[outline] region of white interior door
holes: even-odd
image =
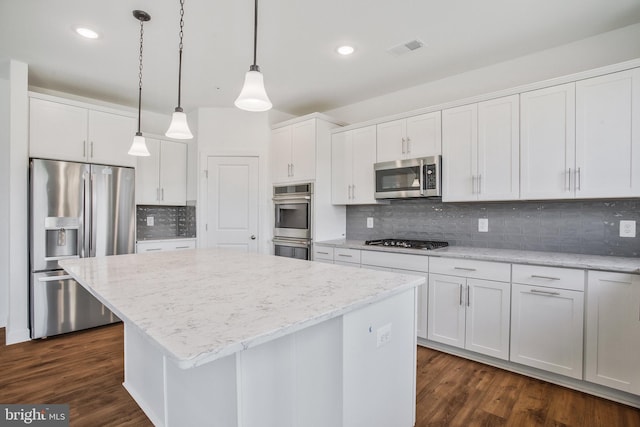
[[[248,252],[257,252],[258,248],[259,185],[258,162],[258,157],[241,157],[211,156],[206,159],[208,172],[207,187],[206,247],[216,247],[231,248]]]

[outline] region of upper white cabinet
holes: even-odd
[[[30,97],[29,141],[31,157],[37,157],[62,160],[85,162],[134,167],[136,163],[135,157],[127,154],[136,130],[136,123],[134,118],[128,116],[35,97]]]
[[[377,161],[380,162],[423,157],[441,154],[441,111],[414,116],[404,119],[377,124]]]
[[[640,370],[638,366],[640,351],[640,276],[630,274],[588,271],[586,322],[586,333],[585,380],[639,395],[640,395]]]
[[[374,174],[373,166],[376,161],[376,127],[374,125],[332,134],[331,166],[332,176],[332,203],[337,205],[362,204],[372,204],[376,203],[374,196],[375,191]]]
[[[187,151],[187,144],[170,141],[146,138],[147,147],[151,155],[147,157],[138,157],[136,171],[136,203],[152,205],[186,205]]]
[[[579,379],[583,378],[583,337],[584,291],[585,279],[583,270],[575,270],[562,268],[521,265],[513,264],[512,269],[511,341],[510,361]]]
[[[561,85],[520,94],[521,109],[520,140],[521,161],[520,194],[521,199],[558,199],[575,197],[575,83]]]
[[[316,175],[316,119],[310,119],[299,123],[296,123],[276,129],[272,131],[271,155],[272,161],[272,181],[275,183],[282,183],[314,180]]]
[[[443,193],[443,201],[506,200],[519,199],[519,95],[514,95],[449,109],[442,111]]]
[[[640,195],[640,69],[634,69],[579,81],[576,84],[576,158],[575,189],[576,197],[585,198],[608,197],[636,197]]]

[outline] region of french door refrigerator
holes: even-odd
[[[40,338],[98,326],[119,321],[117,317],[71,277],[58,265],[58,261],[67,258],[91,257],[133,253],[135,246],[135,200],[134,169],[130,168],[40,159],[30,159],[30,322],[32,338]]]

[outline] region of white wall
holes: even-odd
[[[7,323],[8,310],[9,256],[9,207],[7,202],[9,199],[9,156],[5,155],[0,155],[0,327],[6,327]],[[0,153],[9,153],[10,146],[9,141],[9,83],[8,79],[0,78]],[[3,63],[0,67],[5,68],[9,65]]]
[[[259,239],[260,243],[259,250],[263,252],[269,252],[271,245],[271,232],[272,226],[269,222],[269,216],[266,210],[271,196],[271,189],[269,177],[269,158],[270,126],[268,113],[255,113],[243,111],[236,108],[200,108],[198,112],[197,125],[199,170],[198,185],[198,201],[203,200],[203,192],[206,187],[202,185],[206,180],[203,172],[206,168],[206,156],[216,155],[259,156],[260,198],[259,204],[260,210],[259,215],[260,221]],[[200,245],[204,245],[204,225],[206,221],[204,208],[199,201],[197,226]]]
[[[433,82],[402,90],[324,112],[328,115],[352,124],[471,97],[592,69],[633,59],[640,58],[640,23],[561,46],[483,68],[452,76]]]

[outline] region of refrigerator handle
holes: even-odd
[[[98,209],[96,209],[97,197],[96,193],[94,189],[96,174],[93,172],[91,172],[90,177],[90,181],[91,191],[90,189],[91,201],[90,203],[91,207],[91,218],[89,232],[89,257],[96,257],[95,242],[95,236],[97,225],[97,213]]]
[[[88,213],[87,211],[89,206],[87,202],[88,194],[89,189],[87,183],[88,175],[87,171],[82,174],[82,216],[81,218],[82,224],[80,228],[80,232],[78,238],[79,242],[78,243],[80,249],[79,254],[81,258],[87,257],[88,247],[87,240],[89,236],[88,235],[87,225]]]

